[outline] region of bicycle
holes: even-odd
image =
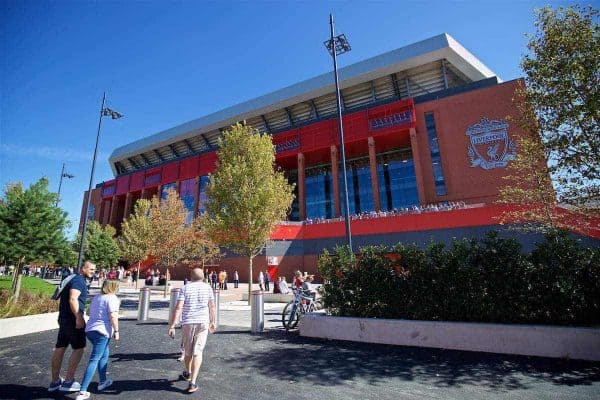
[[[297,326],[302,315],[306,313],[314,312],[321,308],[318,301],[315,300],[310,293],[297,288],[292,288],[294,299],[285,306],[282,313],[282,323],[287,332]]]

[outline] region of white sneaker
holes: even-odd
[[[90,398],[90,392],[86,391],[80,391],[76,398],[76,400],[85,400]]]
[[[105,389],[109,387],[113,384],[113,380],[109,379],[106,380],[106,381],[99,383],[98,388],[99,391],[103,391]]]
[[[59,390],[63,392],[73,392],[80,391],[81,387],[80,385],[77,381],[73,380],[71,381],[63,381],[62,385],[61,385]]]

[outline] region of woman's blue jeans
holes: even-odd
[[[109,355],[109,346],[110,338],[96,331],[91,331],[86,333],[87,338],[92,344],[92,349],[90,357],[81,386],[81,391],[87,391],[97,368],[99,373],[100,382],[106,381],[106,374]]]

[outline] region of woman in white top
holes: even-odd
[[[84,400],[90,398],[90,393],[87,389],[97,369],[98,369],[100,380],[97,390],[101,391],[110,386],[114,382],[106,377],[109,353],[109,345],[111,337],[119,341],[119,332],[118,315],[120,302],[116,295],[119,289],[119,281],[106,279],[104,282],[101,290],[101,294],[97,295],[92,299],[89,310],[89,319],[86,325],[86,335],[88,339],[92,344],[92,349],[90,357],[81,385],[80,392],[75,400]]]

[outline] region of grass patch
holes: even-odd
[[[47,282],[42,279],[37,277],[23,276],[21,282],[21,292],[28,292],[32,294],[43,294],[49,297],[53,294],[55,290],[55,286]],[[0,290],[8,290],[10,291],[12,283],[12,276],[2,276],[0,279]]]
[[[55,286],[37,277],[22,277],[20,298],[17,303],[13,303],[13,297],[11,293],[12,276],[2,276],[0,279],[0,318],[7,318],[30,315],[53,312],[58,311],[59,302],[50,299],[55,290]]]

